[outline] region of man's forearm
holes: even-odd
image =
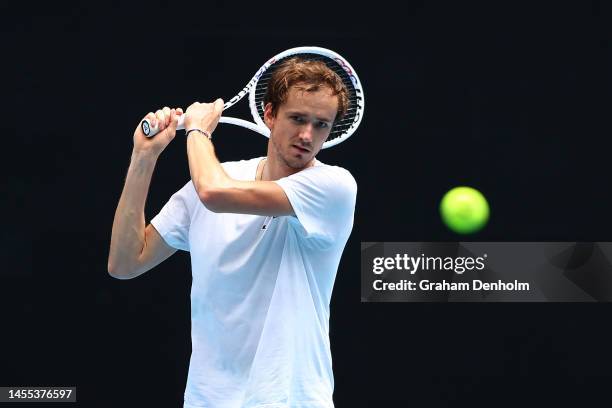
[[[201,200],[206,204],[208,197],[221,188],[228,188],[231,184],[232,180],[225,172],[215,154],[213,144],[203,135],[196,132],[191,132],[187,138],[187,150],[190,173],[196,191]]]
[[[116,211],[112,229],[111,242],[108,263],[108,269],[110,274],[121,274],[122,270],[129,269],[135,264],[145,245],[145,224],[144,209],[153,171],[157,160],[156,156],[148,154],[140,154],[133,151],[125,183]]]
[[[237,180],[230,177],[221,165],[215,155],[212,143],[203,135],[193,132],[188,135],[187,146],[190,171],[194,186],[200,200],[210,211],[220,213],[233,213],[269,216],[275,216],[296,215],[283,188],[271,181]]]

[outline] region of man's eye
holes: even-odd
[[[303,118],[302,118],[298,116],[292,116],[291,119],[296,122],[301,123],[303,122]]]
[[[324,122],[319,122],[318,125],[319,128],[327,128],[329,126],[328,123]]]

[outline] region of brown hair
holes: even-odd
[[[272,114],[276,115],[278,107],[287,100],[289,89],[296,84],[303,84],[308,85],[303,89],[308,92],[319,90],[322,85],[328,87],[332,90],[332,94],[338,96],[338,110],[335,118],[335,122],[341,119],[347,112],[349,103],[348,95],[348,91],[340,76],[336,73],[324,63],[320,61],[309,61],[294,57],[282,63],[273,73],[269,81],[266,93],[264,99],[264,105],[272,103]]]

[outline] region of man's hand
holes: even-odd
[[[156,157],[160,155],[167,145],[172,141],[175,136],[178,119],[183,113],[182,108],[171,109],[165,106],[163,109],[157,110],[155,114],[151,112],[143,118],[149,120],[154,127],[158,123],[160,132],[151,138],[146,137],[141,130],[140,121],[134,133],[134,151],[137,153],[149,153]]]
[[[213,103],[200,103],[196,102],[188,107],[185,113],[185,129],[188,130],[195,128],[208,131],[212,134],[216,127],[220,119],[224,104],[223,99],[218,99]]]

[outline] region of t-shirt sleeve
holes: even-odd
[[[328,247],[341,240],[343,244],[352,231],[357,188],[356,182],[350,173],[343,168],[332,166],[315,166],[276,181],[283,189],[293,207],[296,217],[291,217],[290,222],[303,237],[323,248]]]
[[[167,244],[172,247],[180,250],[189,251],[189,232],[194,206],[198,197],[192,182],[190,181],[171,197],[161,210],[151,221],[152,224]]]

